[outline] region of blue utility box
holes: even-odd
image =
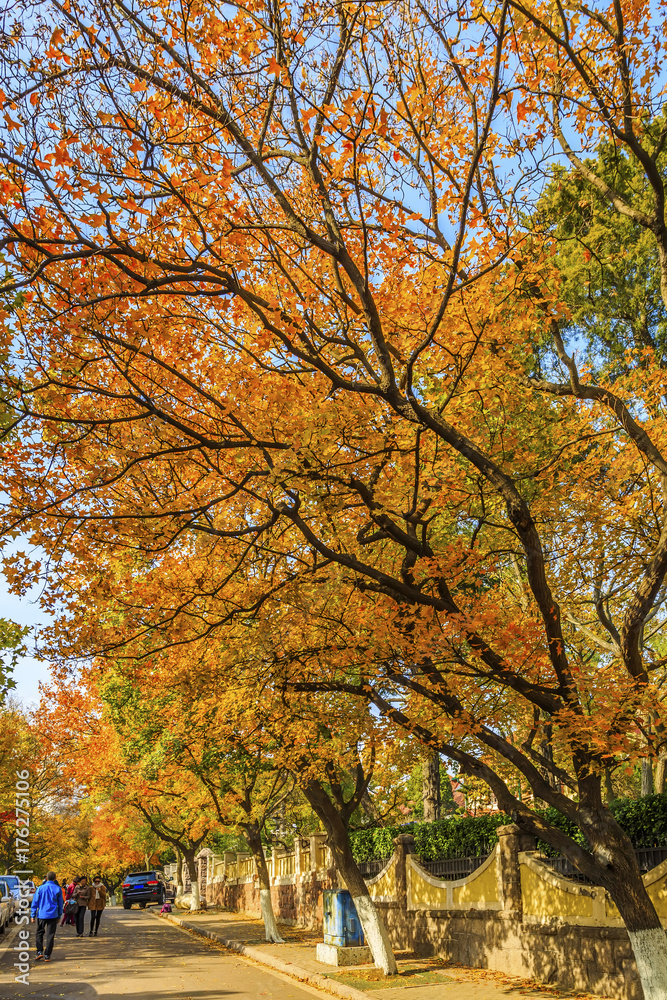
[[[350,893],[346,890],[324,890],[323,895],[324,937],[324,943],[342,947],[359,947],[364,945],[364,937],[360,922]]]

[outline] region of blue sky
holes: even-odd
[[[38,682],[48,680],[49,672],[48,663],[39,661],[30,653],[34,648],[34,630],[49,619],[38,606],[39,587],[24,597],[19,597],[9,593],[6,580],[0,573],[0,616],[7,618],[21,625],[30,627],[33,631],[25,640],[30,654],[20,660],[14,673],[17,688],[12,694],[26,706],[37,705],[39,698]]]

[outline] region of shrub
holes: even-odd
[[[475,857],[487,854],[492,850],[497,840],[496,827],[511,822],[510,818],[503,814],[496,813],[473,817],[450,817],[431,823],[415,824],[415,852],[425,861],[437,860],[452,857]]]
[[[400,834],[412,832],[412,823],[405,826],[380,827],[369,829],[361,830],[351,834],[350,838],[353,854],[357,862],[388,859],[392,855],[394,848],[393,840]]]
[[[476,816],[453,816],[431,823],[417,823],[358,831],[351,835],[352,852],[357,862],[388,859],[393,852],[393,839],[401,833],[413,833],[415,838],[415,852],[424,862],[455,857],[475,857],[489,853],[497,842],[497,826],[512,822],[508,816],[498,813]],[[611,804],[611,811],[636,848],[667,845],[667,793],[637,799],[619,799]],[[554,808],[550,807],[540,812],[547,820],[584,847],[589,846],[579,828]],[[549,857],[557,853],[545,843],[539,842],[537,847]]]
[[[635,800],[631,799],[619,799],[611,804],[611,809],[619,824],[630,837],[636,848],[667,845],[667,792]]]

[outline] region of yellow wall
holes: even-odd
[[[521,884],[524,914],[544,918],[560,917],[564,919],[571,918],[593,918],[593,900],[591,896],[572,893],[556,887],[551,884],[534,872],[525,864],[521,864]]]
[[[617,926],[622,925],[618,910],[602,889],[584,887],[570,882],[571,890],[557,883],[561,881],[546,870],[533,870],[533,860],[529,858],[530,864],[524,859],[520,865],[523,910],[526,917],[539,921],[557,919],[578,924]],[[407,866],[408,894],[411,908],[440,910],[478,908],[501,908],[501,903],[498,885],[499,863],[497,853],[484,870],[469,877],[463,886],[437,879],[438,884],[433,885],[410,862]],[[395,865],[393,858],[377,882],[368,886],[372,898],[396,899]],[[663,924],[667,925],[667,867],[664,874],[646,887]]]
[[[419,872],[410,867],[407,872],[408,884],[413,908],[447,909],[447,895],[445,886],[433,886],[420,876]]]
[[[411,903],[414,908],[443,909],[453,908],[459,909],[492,907],[498,909],[500,905],[498,886],[498,861],[496,855],[484,869],[472,874],[462,886],[442,880],[435,880],[438,884],[434,885],[423,876],[417,868],[409,868],[408,875]]]
[[[453,905],[458,908],[464,908],[468,906],[479,906],[485,903],[499,903],[497,858],[494,858],[490,865],[480,874],[472,873],[470,880],[464,885],[453,888]]]
[[[667,923],[667,872],[664,876],[652,884],[648,886],[648,893],[663,924]]]
[[[385,898],[395,899],[396,893],[395,865],[392,859],[387,868],[378,881],[373,883],[368,886],[369,893],[372,898]]]

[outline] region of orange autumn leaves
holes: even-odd
[[[342,685],[399,700],[412,720],[469,749],[488,727],[514,747],[531,733],[535,709],[554,718],[564,768],[586,732],[585,771],[648,752],[646,718],[659,711],[653,677],[634,678],[604,620],[622,623],[661,539],[661,478],[610,406],[573,396],[569,371],[551,331],[568,325],[548,238],[527,231],[523,201],[534,195],[512,172],[537,161],[539,173],[565,118],[583,156],[608,129],[622,129],[623,41],[610,45],[603,22],[579,12],[563,27],[540,5],[489,5],[479,19],[426,0],[409,4],[317,3],[282,11],[279,31],[261,3],[235,5],[233,18],[213,5],[194,6],[192,31],[169,6],[134,4],[122,18],[124,45],[113,40],[120,7],[71,6],[67,39],[34,41],[33,73],[68,47],[76,83],[44,86],[39,110],[15,101],[25,129],[39,134],[30,178],[5,159],[11,264],[28,297],[16,325],[18,359],[11,379],[22,438],[7,451],[8,530],[27,530],[52,559],[49,599],[65,609],[50,638],[63,655],[132,656],[146,662],[187,646],[199,657],[221,644],[223,663],[254,683]],[[640,376],[631,355],[621,373],[581,372],[582,385],[599,377],[661,446],[665,420],[648,412],[662,381],[660,360],[648,357]],[[638,119],[658,112],[654,81],[644,80],[641,56],[656,32],[626,3],[625,26],[633,25],[633,95]],[[647,672],[661,669],[660,634],[641,649]],[[481,753],[505,769],[501,753],[482,741]]]

